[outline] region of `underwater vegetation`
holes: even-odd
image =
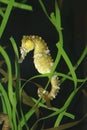
[[[87,96],[86,87],[87,77],[81,77],[77,74],[77,70],[81,64],[87,56],[87,45],[84,49],[76,63],[73,65],[72,61],[69,57],[67,53],[64,48],[64,42],[62,29],[61,15],[61,11],[59,7],[59,2],[61,6],[63,2],[55,0],[54,3],[54,10],[49,14],[43,0],[37,0],[40,7],[48,20],[55,29],[58,36],[58,41],[53,44],[57,50],[55,59],[52,58],[52,53],[50,49],[49,51],[49,46],[45,39],[41,36],[36,33],[32,35],[27,35],[23,34],[20,47],[19,47],[16,39],[11,33],[10,39],[8,36],[8,44],[10,44],[10,51],[15,55],[12,61],[10,54],[9,56],[8,50],[9,46],[3,45],[0,41],[0,121],[1,129],[4,130],[59,130],[70,129],[84,121],[87,117],[87,112],[78,119],[74,113],[69,109],[76,109],[71,104],[77,97],[81,91]],[[0,38],[2,41],[4,35],[7,24],[10,17],[11,12],[17,8],[28,11],[33,13],[34,9],[32,5],[33,4],[29,5],[27,0],[22,0],[18,2],[14,0],[0,0]],[[35,71],[32,76],[27,78],[21,76],[21,66],[26,59],[30,55],[28,55],[30,51],[33,51],[33,63]],[[62,59],[67,67],[68,72],[62,72],[57,69],[61,63]],[[65,82],[69,88],[67,92],[64,86]],[[38,82],[42,80],[45,84],[45,86],[40,82]],[[62,90],[66,92],[66,95],[63,95]],[[59,101],[62,102],[60,106]],[[64,122],[65,118],[68,120]],[[27,66],[28,66],[29,62],[29,58]],[[27,92],[26,89],[24,89],[27,88]]]

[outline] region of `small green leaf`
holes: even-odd
[[[3,33],[5,28],[10,15],[12,9],[12,5],[10,4],[9,4],[6,9],[2,22],[0,26],[0,37],[1,37]]]
[[[66,63],[70,71],[70,73],[72,76],[74,83],[76,89],[77,83],[77,77],[73,66],[68,56],[62,47],[61,44],[58,44],[58,48],[60,52]]]
[[[11,63],[8,55],[5,50],[4,50],[2,46],[0,46],[0,52],[3,57],[5,60],[8,70],[8,91],[9,99],[13,106],[14,106],[13,101],[13,96],[14,92],[13,92],[12,79],[12,72]]]
[[[56,24],[58,28],[61,28],[61,16],[60,18],[61,14],[60,16],[60,10],[59,9],[57,0],[55,0],[55,12]]]
[[[42,1],[43,0],[38,0],[46,16],[49,18],[48,14],[44,5]]]
[[[53,11],[50,15],[51,22],[55,25],[56,21],[55,15]]]

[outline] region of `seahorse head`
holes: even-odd
[[[22,41],[22,43],[20,49],[21,56],[19,60],[19,63],[23,63],[22,62],[27,54],[28,53],[34,49],[34,43],[31,39],[30,36],[23,36]]]

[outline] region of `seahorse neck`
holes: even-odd
[[[45,42],[43,42],[45,41],[41,39],[37,40],[37,38],[34,43],[34,54],[43,53],[44,53],[44,50],[45,52],[48,48]]]

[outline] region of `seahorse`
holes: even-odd
[[[26,36],[24,35],[22,39],[22,43],[20,49],[21,56],[19,60],[19,63],[22,63],[25,58],[25,57],[27,54],[28,53],[33,50],[34,50],[34,54],[33,59],[34,57],[34,63],[35,67],[40,74],[44,74],[49,73],[52,71],[53,63],[54,63],[50,53],[50,49],[49,51],[47,44],[42,38],[42,37],[35,35]],[[38,88],[38,96],[41,97],[42,93],[45,100],[48,99],[52,100],[53,99],[56,97],[58,92],[59,92],[60,86],[59,80],[58,76],[54,75],[53,75],[51,79],[51,89],[49,93],[47,90],[46,90],[42,88]]]

